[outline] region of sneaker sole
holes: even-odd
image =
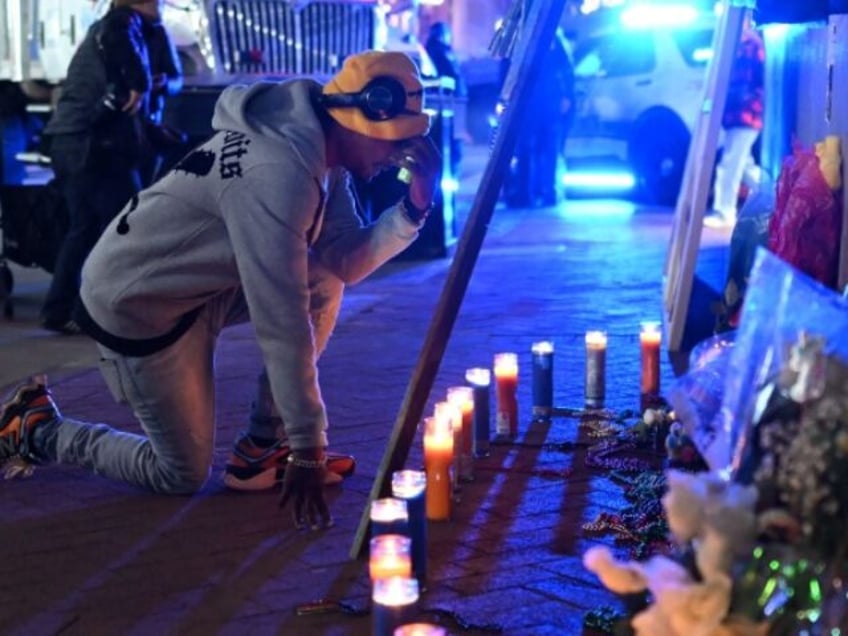
[[[241,479],[230,473],[225,473],[223,481],[225,486],[233,490],[249,492],[267,490],[274,488],[283,478],[284,472],[280,472],[279,477],[276,468],[270,468],[248,479]],[[340,484],[344,479],[343,475],[328,471],[325,476],[324,486],[332,486]],[[352,469],[348,474],[352,474]]]

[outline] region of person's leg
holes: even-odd
[[[36,400],[44,400],[45,389],[20,392],[16,399],[3,405],[0,423],[12,441],[21,425],[11,419],[15,417],[38,424],[34,433],[26,435],[33,443],[17,445],[38,462],[57,462],[84,467],[109,478],[125,481],[163,494],[190,494],[201,488],[209,475],[214,445],[215,425],[214,368],[215,343],[236,294],[221,294],[207,304],[193,325],[176,343],[157,353],[139,358],[126,357],[101,347],[101,368],[105,381],[116,399],[129,405],[138,419],[146,436],[122,432],[104,424],[93,424],[59,416],[54,407],[50,422],[43,422],[46,407]],[[0,445],[0,459],[8,459],[10,444]]]
[[[69,320],[78,292],[81,268],[98,235],[99,223],[97,216],[93,211],[92,197],[96,195],[96,184],[88,172],[73,171],[60,173],[62,192],[67,206],[69,225],[57,257],[51,282],[41,310],[41,318],[45,327],[61,331]]]
[[[214,312],[204,311],[190,329],[174,344],[160,352],[140,358],[125,357],[101,347],[101,371],[116,400],[128,403],[141,425],[147,437],[118,431],[102,424],[89,424],[66,419],[57,428],[54,453],[57,461],[82,466],[110,478],[124,481],[164,494],[190,494],[200,489],[208,477],[213,453],[215,429],[214,350],[218,330],[214,324]]]
[[[69,320],[78,295],[81,271],[85,260],[107,225],[139,189],[139,175],[135,170],[91,167],[86,165],[88,158],[84,145],[74,145],[58,161],[57,172],[60,176],[69,216],[69,227],[56,261],[52,280],[41,311],[42,320],[45,327],[55,331],[75,332],[75,326]],[[59,146],[52,149],[58,160],[60,153],[66,151],[67,144],[59,141]]]
[[[538,134],[536,144],[536,168],[534,192],[541,200],[542,205],[548,206],[557,204],[558,194],[558,189],[556,181],[557,173],[557,167],[560,149],[558,145],[561,137],[557,124],[552,124],[550,128]]]
[[[755,142],[759,132],[749,128],[730,128],[725,131],[725,142],[721,160],[716,170],[713,208],[723,217],[729,221],[735,220],[737,212],[737,200],[742,178],[752,147]]]

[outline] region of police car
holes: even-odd
[[[679,192],[692,132],[702,99],[707,67],[712,53],[712,42],[717,19],[714,12],[700,10],[692,5],[642,5],[623,8],[615,24],[598,29],[580,39],[575,50],[576,112],[565,150],[567,169],[565,176],[566,188],[629,189],[642,199],[653,203],[673,205]]]

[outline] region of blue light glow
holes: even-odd
[[[636,182],[633,175],[626,172],[598,171],[594,172],[574,171],[569,171],[562,175],[562,184],[569,188],[607,191],[612,190],[630,190],[635,186]]]
[[[710,61],[713,57],[713,50],[710,48],[697,48],[692,53],[692,60],[696,62],[703,63]]]
[[[446,177],[442,179],[441,184],[442,191],[446,193],[453,193],[459,191],[459,183],[457,179],[450,177]]]
[[[697,20],[699,12],[695,7],[687,5],[662,5],[636,4],[623,11],[620,18],[622,26],[628,29],[650,29],[676,27],[683,27],[691,25]]]

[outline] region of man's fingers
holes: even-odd
[[[306,527],[305,511],[306,505],[306,498],[302,492],[298,492],[295,500],[294,511],[293,511],[295,526],[298,530],[302,529]]]
[[[333,519],[330,513],[329,508],[325,500],[322,496],[316,503],[318,513],[320,517],[320,528],[331,528],[334,523]]]
[[[287,504],[291,497],[291,493],[290,489],[284,486],[283,490],[279,498],[278,505],[279,508],[284,508]]]

